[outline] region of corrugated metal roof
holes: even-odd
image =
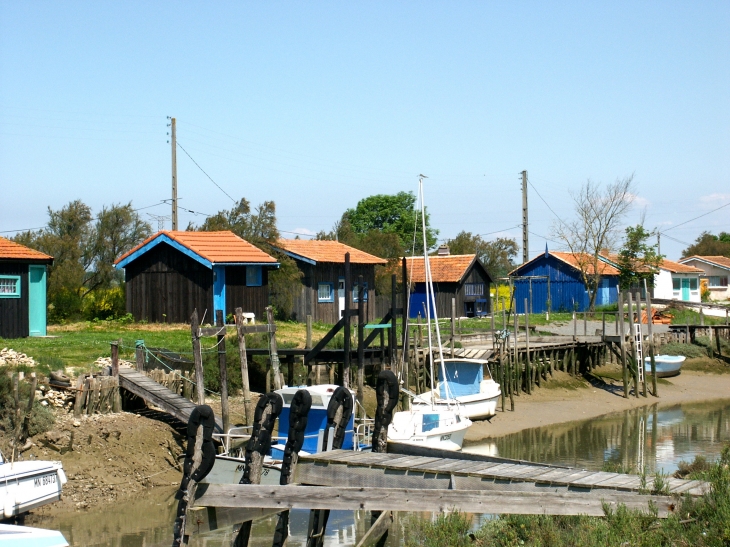
[[[114,263],[117,264],[158,237],[166,236],[212,263],[266,263],[277,264],[276,259],[230,231],[218,231],[214,232],[198,231],[161,231],[151,236],[146,240],[118,258]]]
[[[463,277],[476,258],[476,254],[470,254],[466,255],[429,256],[429,261],[433,282],[459,282]],[[425,282],[425,267],[423,257],[406,257],[408,273],[409,278],[412,282],[421,283]]]
[[[684,263],[693,259],[694,259],[710,263],[719,267],[724,268],[730,269],[730,258],[723,256],[709,255],[711,256],[695,255],[681,259],[681,263]]]
[[[54,257],[12,241],[2,237],[0,237],[0,259],[25,260],[42,260],[51,262]]]
[[[355,264],[370,264],[381,265],[388,264],[386,260],[344,244],[337,241],[327,240],[280,239],[275,246],[286,252],[308,259],[315,262],[338,263],[345,263],[345,253],[350,253],[350,263]]]

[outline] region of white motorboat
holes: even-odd
[[[433,359],[430,359],[431,371],[431,388],[429,400],[424,399],[420,405],[418,397],[414,398],[411,410],[395,412],[388,428],[388,442],[425,446],[453,451],[461,449],[466,431],[472,424],[464,409],[454,397],[443,355],[429,258],[427,252],[423,182],[422,177],[419,182],[423,245],[426,294],[425,305],[429,348],[433,348],[431,327],[432,311],[438,346],[438,355],[440,366],[440,376],[443,380],[437,389],[434,383]],[[459,376],[455,374],[456,368],[452,367],[451,379]],[[476,378],[477,370],[473,367],[469,372]],[[439,390],[443,386],[444,398],[440,397]],[[439,394],[438,401],[434,394]],[[406,340],[407,333],[403,333]]]
[[[394,413],[392,421],[388,428],[388,442],[415,445],[454,451],[460,450],[467,430],[473,423],[467,418],[463,417],[454,409],[434,405],[433,410],[430,406],[422,405],[414,405],[411,410]]]
[[[683,356],[661,355],[655,355],[655,362],[657,377],[666,377],[675,376],[679,374],[682,365],[686,358]],[[651,361],[650,357],[645,357],[645,374],[651,374]]]
[[[63,486],[67,481],[61,462],[36,460],[11,462],[6,461],[0,453],[0,504],[2,504],[4,518],[8,519],[47,504],[60,500]]]
[[[444,359],[442,370],[446,371],[441,377],[435,389],[419,395],[413,399],[413,404],[429,406],[433,403],[437,408],[455,403],[461,411],[461,415],[473,420],[489,419],[495,415],[498,401],[501,395],[500,385],[492,379],[487,360],[457,358],[455,359]]]
[[[70,545],[59,531],[6,524],[0,524],[0,547],[67,547]]]

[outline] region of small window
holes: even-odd
[[[697,291],[698,289],[698,279],[696,278],[690,278],[689,280],[690,290],[693,291]]]
[[[246,266],[246,286],[262,286],[262,266]]]
[[[0,298],[20,298],[21,282],[20,276],[4,276],[0,276]]]
[[[478,296],[484,296],[484,283],[467,283],[463,286],[465,287],[465,296],[469,296],[473,297]]]
[[[728,276],[708,276],[708,287],[713,288],[726,288],[728,285]]]
[[[680,291],[681,289],[681,279],[674,277],[676,278],[672,278],[673,286],[673,290],[676,291]]]
[[[334,287],[333,283],[318,283],[318,302],[334,302]]]
[[[352,300],[354,303],[358,303],[359,291],[358,283],[354,283],[352,290]],[[366,302],[368,301],[368,283],[363,281],[364,295],[363,301]]]

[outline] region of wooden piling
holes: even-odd
[[[455,325],[456,317],[455,319],[456,313],[456,299],[452,297],[451,302],[451,318],[450,349],[450,357],[453,359],[455,356]]]
[[[653,312],[651,296],[649,292],[646,279],[644,279],[644,287],[646,296],[647,314],[647,327],[649,339],[650,366],[652,386],[652,394],[658,398],[655,354],[653,328]]]
[[[220,383],[221,407],[221,415],[224,434],[228,433],[230,424],[229,415],[228,388],[225,337],[226,335],[225,324],[222,310],[216,310],[216,326],[221,328],[217,337],[217,350],[219,367]]]
[[[280,363],[278,355],[278,350],[275,333],[275,324],[273,314],[273,309],[270,305],[266,307],[267,322],[269,327],[268,332],[273,382],[274,390],[278,390],[282,388],[280,369]]]
[[[192,345],[196,380],[197,404],[201,405],[205,404],[204,383],[204,378],[200,340],[199,321],[197,309],[194,309],[191,319],[191,329]]]
[[[617,326],[619,330],[620,349],[623,378],[624,396],[627,399],[629,395],[629,389],[628,385],[629,381],[628,376],[627,358],[626,354],[623,309],[624,304],[623,299],[623,293],[619,291],[618,298],[618,305],[619,313],[617,319]]]
[[[365,364],[364,349],[364,333],[365,321],[364,292],[364,279],[362,275],[358,275],[358,327],[357,331],[358,335],[357,362],[357,399],[361,405],[364,403],[364,368]],[[404,352],[407,345],[407,340],[404,344]],[[406,361],[404,367],[408,366]]]
[[[244,405],[245,421],[246,425],[252,425],[253,421],[253,407],[251,399],[245,336],[243,329],[244,321],[242,308],[238,306],[235,310],[237,335],[238,337],[240,363],[242,379],[242,386]],[[308,316],[308,332],[311,337],[311,316]]]
[[[527,313],[528,309],[528,299],[524,298],[525,320],[526,343],[525,352],[525,368],[527,393],[531,394],[532,390],[533,378],[529,340],[529,314]]]

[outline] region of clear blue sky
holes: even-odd
[[[105,204],[132,201],[135,208],[153,205],[170,196],[170,147],[167,143],[166,115],[177,117],[179,142],[229,195],[256,203],[274,199],[281,231],[309,233],[330,228],[344,210],[370,194],[417,190],[417,174],[427,174],[426,203],[442,239],[464,231],[521,238],[520,170],[527,169],[530,181],[530,255],[543,251],[555,217],[536,192],[564,219],[572,215],[571,193],[588,179],[606,183],[634,173],[640,199],[628,221],[634,224],[645,209],[647,227],[666,231],[661,251],[673,259],[703,231],[730,231],[730,206],[674,229],[673,226],[730,202],[730,2],[260,2],[0,2],[0,232],[44,226],[48,213],[79,197],[97,211]],[[181,151],[177,152],[180,205],[188,210],[210,214],[233,204]],[[181,210],[181,227],[205,218]],[[139,213],[169,214],[169,205],[156,205]]]

